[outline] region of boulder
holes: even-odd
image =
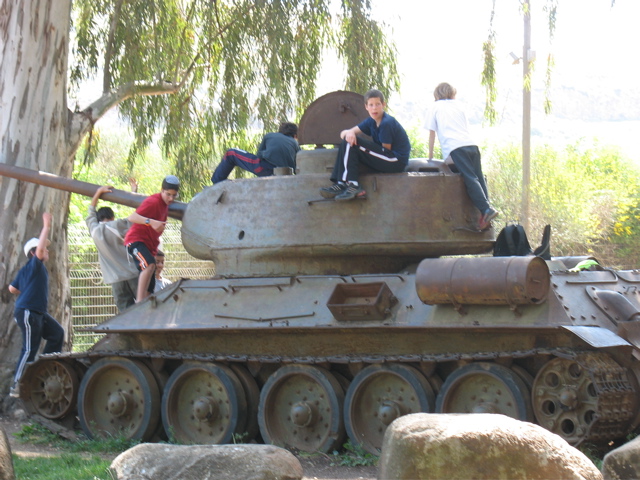
[[[379,480],[466,479],[525,479],[530,480],[541,479],[582,479],[597,480],[602,479],[601,473],[587,457],[560,437],[534,424],[519,421],[503,415],[493,414],[428,414],[420,413],[403,416],[397,419],[388,427],[384,436],[379,466]]]
[[[194,445],[140,444],[124,452],[114,459],[110,467],[116,480],[246,480],[300,480],[303,475],[302,467],[296,457],[286,450],[271,445]]]
[[[0,480],[15,480],[15,475],[13,467],[12,458],[12,453],[9,441],[6,433],[4,429],[0,426]]]
[[[635,480],[640,478],[640,436],[636,438],[616,449],[606,454],[603,460],[602,472],[604,480]]]

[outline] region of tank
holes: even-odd
[[[44,355],[28,366],[20,382],[21,399],[32,416],[72,428],[78,423],[89,437],[122,436],[148,442],[167,438],[182,444],[218,444],[253,440],[305,451],[332,452],[348,440],[378,455],[386,428],[396,418],[414,412],[461,413],[497,413],[541,425],[574,445],[622,439],[640,423],[638,399],[640,271],[575,269],[578,258],[492,257],[495,231],[476,231],[478,213],[469,201],[461,177],[443,162],[413,159],[407,173],[362,175],[368,198],[340,203],[319,198],[318,189],[326,184],[336,151],[329,148],[302,152],[298,162],[299,174],[226,181],[203,190],[188,204],[173,205],[172,215],[183,218],[182,241],[191,255],[215,261],[217,276],[208,280],[182,279],[91,330],[104,336],[87,352]],[[336,91],[313,102],[300,122],[301,144],[309,125],[333,126],[306,143],[329,145],[337,143],[340,129],[357,123],[365,114],[361,95]],[[92,196],[97,186],[58,183],[54,177],[45,175],[54,186]],[[136,204],[142,197],[115,191],[107,200]]]

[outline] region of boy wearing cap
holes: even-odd
[[[11,293],[17,296],[14,311],[14,319],[22,331],[22,347],[14,377],[14,382],[9,394],[13,397],[19,397],[19,389],[18,382],[27,363],[34,360],[42,339],[46,340],[44,354],[60,352],[64,341],[64,329],[54,318],[47,313],[48,297],[48,272],[44,263],[49,257],[48,247],[49,243],[48,237],[52,217],[50,213],[43,213],[43,226],[39,238],[31,238],[24,246],[24,252],[29,260],[19,271],[17,275],[8,288]]]
[[[129,253],[134,259],[140,272],[137,291],[136,302],[142,302],[149,294],[154,292],[155,284],[155,258],[168,215],[169,205],[178,197],[179,183],[178,177],[169,174],[163,181],[161,191],[146,198],[136,210],[127,219],[133,224],[125,236],[124,242]]]

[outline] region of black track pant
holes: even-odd
[[[408,163],[408,159],[396,158],[393,152],[385,149],[379,145],[373,142],[357,136],[357,145],[352,146],[347,142],[343,140],[339,148],[338,154],[331,178],[334,183],[339,182],[351,182],[358,181],[359,173],[359,164],[363,164],[375,171],[385,173],[398,173],[404,171]]]

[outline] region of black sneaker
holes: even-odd
[[[325,187],[320,189],[320,193],[323,198],[327,198],[329,199],[334,198],[346,190],[347,186],[343,184],[336,183],[329,187]]]
[[[345,190],[340,194],[335,197],[335,201],[344,201],[351,200],[355,198],[362,198],[366,197],[366,192],[360,185],[349,184]]]

